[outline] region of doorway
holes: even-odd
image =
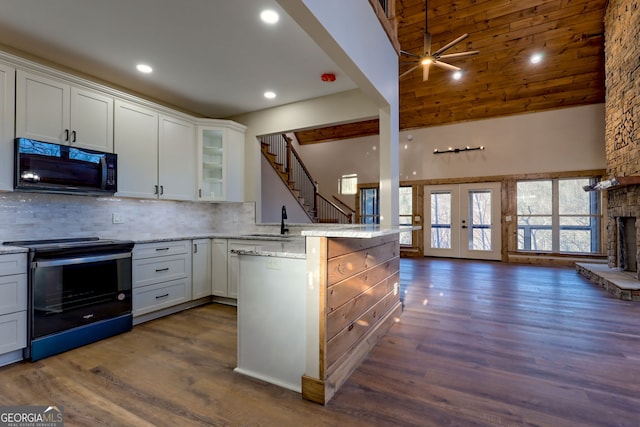
[[[424,211],[425,215],[424,246],[424,256],[431,256],[472,259],[501,260],[501,183],[477,183],[475,184],[438,185],[424,187]]]

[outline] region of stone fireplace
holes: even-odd
[[[640,0],[611,0],[608,5],[605,16],[606,130],[605,138],[606,146],[607,175],[611,178],[620,177],[640,177],[640,33],[628,30],[632,28],[640,28]],[[607,231],[608,267],[634,272],[637,279],[637,262],[640,251],[640,242],[638,218],[640,218],[640,184],[614,186],[607,191]]]
[[[618,182],[607,189],[606,230],[608,268],[604,267],[596,274],[592,271],[586,276],[596,281],[620,298],[640,301],[640,282],[638,274],[638,260],[640,253],[640,69],[640,32],[631,29],[640,28],[640,0],[609,0],[605,15],[605,78],[606,90],[605,113],[605,138],[607,173],[607,179],[612,180],[619,178]],[[605,277],[615,276],[617,281],[625,285],[618,286]],[[582,267],[578,266],[580,272]]]
[[[637,255],[638,251],[636,217],[616,217],[617,231],[617,267],[624,271],[633,272],[637,273]]]

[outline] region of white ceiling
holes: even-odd
[[[5,45],[99,78],[157,100],[206,117],[221,118],[352,89],[357,87],[273,0],[0,0],[0,42]],[[267,8],[279,11],[281,20],[274,26],[268,26],[260,21],[258,13]],[[138,61],[147,63],[155,69],[151,75],[143,75],[134,70]],[[323,82],[320,77],[325,72],[334,72],[338,79],[332,83]],[[275,100],[266,100],[262,94],[268,90],[277,92]]]

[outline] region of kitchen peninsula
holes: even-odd
[[[322,404],[327,403],[399,317],[402,312],[399,291],[399,228],[382,228],[378,226],[352,226],[348,227],[325,227],[304,231],[286,241],[267,242],[263,245],[234,250],[240,257],[240,272],[238,306],[238,362],[236,371],[302,393],[303,398]]]

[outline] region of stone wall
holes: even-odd
[[[605,17],[606,123],[606,153],[608,177],[633,176],[640,176],[640,30],[640,0],[611,0],[608,5]],[[637,185],[608,190],[607,224],[608,254],[609,267],[617,267],[617,233],[616,216],[637,217],[636,229],[640,231],[640,189]],[[640,235],[636,240],[640,243]],[[640,253],[639,247],[636,259]]]

